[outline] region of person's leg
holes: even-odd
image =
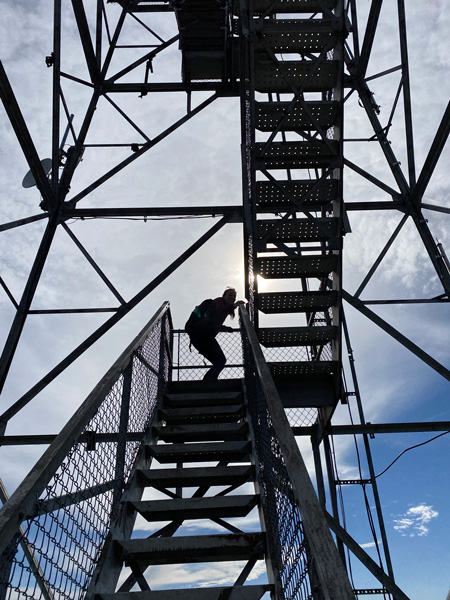
[[[200,338],[192,337],[191,340],[192,344],[206,359],[212,363],[211,367],[207,372],[204,377],[205,380],[217,379],[220,373],[223,369],[226,363],[226,358],[215,337],[204,337]]]
[[[207,373],[206,373],[203,379],[206,380],[217,380],[220,373],[225,366],[226,362],[226,358],[220,346],[214,337],[211,347],[210,351],[209,356],[205,357],[213,364]]]

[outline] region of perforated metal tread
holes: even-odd
[[[239,462],[248,460],[251,449],[250,442],[234,441],[229,442],[176,444],[151,445],[146,447],[149,455],[154,457],[159,463],[198,462],[219,461],[224,460],[235,461]]]
[[[313,62],[309,61],[283,61],[277,64],[269,57],[259,57],[255,59],[255,88],[258,92],[265,93],[291,93],[293,89],[297,90],[301,88],[301,92],[325,92],[332,88],[336,85],[338,78],[340,65],[339,61],[324,61],[318,66],[313,66]]]
[[[260,328],[258,334],[260,342],[266,347],[284,347],[293,346],[316,345],[322,345],[331,341],[337,335],[337,327],[333,326],[324,326],[322,327],[291,327],[269,328]]]
[[[255,200],[260,209],[267,209],[273,211],[289,208],[294,205],[293,200],[295,200],[295,206],[303,207],[306,210],[316,210],[327,207],[331,209],[331,202],[336,199],[338,191],[338,182],[335,180],[327,179],[317,183],[313,180],[298,180],[290,181],[282,180],[275,183],[271,181],[260,181],[256,182],[256,195]]]
[[[279,19],[275,20],[264,20],[255,46],[256,51],[262,52],[267,46],[276,53],[319,53],[327,46],[334,46],[338,38],[338,32],[332,30],[331,23],[325,21],[311,20],[304,21],[284,20]]]
[[[242,393],[239,391],[235,392],[231,391],[230,392],[226,392],[182,393],[167,393],[164,397],[164,406],[172,408],[192,407],[211,406],[223,406],[237,404],[242,397]]]
[[[339,153],[339,143],[331,140],[328,145],[321,141],[315,141],[313,142],[273,142],[267,148],[265,143],[255,143],[255,156],[258,163],[264,163],[265,167],[275,169],[296,168],[328,167],[333,161],[333,166],[337,167],[340,160]]]
[[[254,0],[253,5],[253,9],[255,13],[259,13],[263,12],[268,14],[279,13],[302,13],[306,12],[321,13],[328,9],[331,10],[336,6],[337,0],[258,0]]]
[[[248,427],[246,423],[220,423],[216,424],[189,424],[176,426],[154,427],[153,430],[158,439],[168,442],[215,441],[219,440],[228,441],[246,440]]]
[[[259,294],[258,299],[259,304],[258,309],[267,314],[278,313],[288,313],[316,311],[324,311],[335,305],[338,297],[336,292],[320,291],[315,292],[311,291],[305,292],[285,292],[263,293]]]
[[[256,553],[259,558],[263,558],[263,552],[264,536],[260,533],[246,533],[242,534],[232,534],[201,536],[188,536],[136,539],[116,542],[118,549],[122,551],[126,565],[128,556],[144,565],[172,564],[242,560],[249,559],[254,553],[257,546],[261,547],[261,551]]]
[[[159,413],[159,417],[167,423],[173,425],[200,423],[218,423],[235,422],[243,416],[244,412],[244,407],[242,403],[238,405],[234,405],[214,407],[213,406],[199,407],[191,407],[187,409],[160,409]]]
[[[330,274],[335,268],[337,261],[336,257],[332,255],[326,256],[314,256],[308,257],[279,257],[261,258],[257,259],[257,271],[262,277],[274,279],[281,278],[316,277],[324,277]]]
[[[292,242],[308,242],[329,239],[337,234],[338,220],[335,218],[319,218],[314,221],[310,219],[288,219],[283,221],[279,220],[259,220],[257,223],[257,233],[258,239],[266,238],[267,242],[271,241]]]
[[[157,590],[119,593],[97,594],[95,600],[224,600],[229,597],[232,600],[259,600],[263,597],[265,593],[270,591],[274,587],[268,584],[266,585],[251,585],[228,587],[217,587],[205,588],[183,589]]]
[[[274,378],[291,379],[299,380],[304,379],[310,379],[321,378],[325,375],[335,374],[339,370],[339,365],[338,361],[300,361],[298,362],[287,362],[269,363],[269,367]]]
[[[127,502],[127,508],[136,510],[139,514],[149,522],[176,520],[211,519],[221,518],[242,517],[247,516],[250,511],[257,505],[259,498],[256,494],[248,495],[217,496],[207,497],[176,498],[164,500],[131,501]]]
[[[294,131],[299,130],[314,131],[318,131],[317,124],[325,131],[336,123],[339,112],[339,102],[317,102],[310,101],[306,103],[306,109],[299,103],[294,104],[291,102],[256,102],[256,127],[261,131],[273,131],[276,127],[280,131]]]
[[[198,467],[142,470],[138,472],[141,480],[145,485],[158,488],[165,487],[195,487],[207,485],[208,486],[223,486],[234,485],[251,481],[254,477],[254,469],[253,465],[233,465],[234,466]]]

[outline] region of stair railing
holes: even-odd
[[[240,315],[243,345],[245,378],[250,416],[255,439],[257,465],[259,473],[259,483],[272,564],[278,574],[285,598],[303,600],[311,597],[325,599],[354,600],[354,594],[344,566],[339,556],[299,449],[285,413],[283,406],[246,309],[241,306],[239,310]]]
[[[51,444],[22,483],[0,510],[0,600],[33,598],[78,600],[84,596],[118,506],[118,501],[131,470],[142,439],[171,372],[171,335],[172,325],[169,303],[165,302],[145,327],[109,370]]]

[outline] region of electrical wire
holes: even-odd
[[[392,467],[395,462],[404,454],[410,450],[414,449],[427,444],[449,433],[450,433],[450,431],[446,431],[442,433],[441,433],[426,441],[412,446],[402,451],[385,469],[375,476],[375,478],[377,478],[384,474],[388,470]]]

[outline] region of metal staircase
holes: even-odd
[[[342,109],[344,24],[342,3],[337,1],[297,0],[283,1],[256,0],[241,8],[243,76],[241,80],[242,113],[245,129],[242,142],[245,149],[244,172],[245,230],[247,255],[248,295],[253,304],[253,318],[261,343],[267,348],[291,348],[288,360],[271,363],[271,370],[286,406],[321,406],[322,420],[326,423],[342,393],[340,378],[340,307],[342,228]],[[311,388],[313,380],[318,386],[300,398],[286,397],[283,390],[290,388],[289,381]],[[262,315],[284,316],[283,327],[261,327]],[[258,276],[270,281],[271,292],[261,291]]]
[[[112,535],[112,541],[98,574],[94,578],[88,597],[104,600],[123,598],[136,582],[142,593],[134,593],[129,597],[162,599],[179,598],[185,600],[193,599],[246,598],[257,600],[274,588],[274,584],[243,585],[258,560],[267,556],[266,535],[261,531],[249,531],[244,518],[260,503],[254,484],[252,493],[243,493],[242,488],[249,482],[255,483],[255,468],[252,462],[252,443],[247,421],[242,380],[229,380],[220,383],[190,382],[171,382],[155,417],[149,438],[142,450],[141,459],[146,466],[135,470],[121,502],[120,518]],[[204,563],[218,563],[224,561],[245,561],[245,566],[238,569],[234,586],[153,591],[151,577],[145,578],[144,573],[148,566],[155,565]],[[131,528],[126,524],[135,519],[137,514],[150,523],[168,522],[145,539],[140,538],[124,539],[123,532]],[[203,535],[186,533],[183,526],[189,521],[188,531],[192,531],[192,521],[206,520],[222,528],[225,533]],[[118,561],[131,568],[132,574],[113,594],[116,584],[112,575],[119,576]],[[157,490],[169,499],[141,500],[144,490]]]

